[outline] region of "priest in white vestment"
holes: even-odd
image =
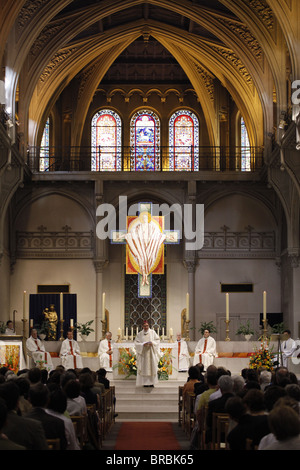
[[[66,369],[79,369],[83,368],[82,359],[80,349],[78,342],[73,339],[73,330],[68,330],[67,334],[67,338],[63,341],[61,346],[60,355],[62,362],[63,367]]]
[[[195,353],[194,358],[193,365],[197,365],[198,363],[202,363],[206,372],[208,366],[213,364],[214,357],[216,356],[216,342],[214,338],[210,336],[210,330],[206,329],[203,334],[203,336],[198,342],[195,349]]]
[[[107,332],[105,338],[99,342],[98,353],[100,364],[100,368],[104,368],[107,372],[111,372],[112,371],[113,361],[113,346],[114,342],[112,339],[112,334],[111,332]]]
[[[178,371],[181,372],[188,371],[188,370],[190,366],[190,357],[188,349],[187,342],[183,339],[181,337],[181,333],[177,333],[178,353]]]
[[[294,353],[297,349],[297,345],[295,341],[291,338],[291,331],[289,330],[285,330],[284,333],[287,339],[281,343],[282,360],[282,364],[284,367],[288,367],[288,357],[292,357]]]
[[[146,320],[143,325],[143,330],[137,334],[134,345],[135,345],[137,364],[137,369],[136,386],[153,387],[158,381],[158,363],[160,359],[160,353],[159,344],[160,342],[159,337],[156,332],[149,327],[149,324]]]
[[[51,356],[48,351],[46,353],[45,347],[42,341],[38,338],[37,329],[32,329],[30,337],[26,341],[26,350],[28,355],[33,361],[35,366],[41,368],[45,368],[48,372],[53,370],[53,365]]]

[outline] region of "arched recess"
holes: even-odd
[[[150,27],[150,33],[171,52],[183,68],[190,79],[195,89],[201,105],[207,108],[209,102],[207,92],[203,93],[203,89],[199,75],[186,57],[192,53],[197,55],[205,61],[209,68],[214,68],[213,72],[233,96],[238,105],[243,108],[246,104],[245,117],[251,114],[251,121],[247,127],[256,129],[253,139],[257,142],[263,140],[259,137],[261,126],[258,122],[258,115],[257,106],[253,106],[253,95],[249,98],[245,85],[237,70],[226,61],[222,61],[217,53],[212,54],[207,45],[205,56],[203,52],[203,44],[200,45],[202,49],[191,40],[188,35],[183,40],[176,28],[166,28],[156,24]],[[93,48],[90,42],[84,44],[64,61],[64,67],[59,67],[53,71],[47,81],[47,87],[43,87],[44,91],[38,94],[36,89],[34,98],[31,103],[29,117],[33,127],[28,138],[33,142],[40,117],[43,112],[43,107],[47,105],[52,96],[57,90],[58,83],[62,84],[70,81],[80,70],[74,70],[74,61],[81,69],[89,63],[93,57],[98,56],[101,49],[110,46],[118,38],[118,44],[123,40],[127,42],[119,49],[119,53],[124,49],[126,45],[145,32],[144,22],[139,22],[131,26],[129,34],[128,27],[117,29],[111,38],[107,36],[105,43],[99,46],[99,41],[93,40]],[[109,52],[107,52],[107,62],[102,64],[102,77],[112,62]],[[97,85],[94,79],[95,89],[89,89],[90,99],[86,101],[86,108],[92,97]],[[84,110],[81,110],[81,126],[83,126],[85,115]],[[213,120],[208,118],[208,127],[211,128]],[[213,113],[213,104],[210,103],[210,117]],[[212,145],[217,141],[212,133],[214,139]],[[98,84],[101,77],[97,76]],[[242,96],[237,93],[238,89]],[[76,129],[75,134],[79,135]],[[147,30],[149,31],[149,24]]]

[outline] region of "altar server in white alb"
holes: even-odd
[[[67,333],[67,337],[62,343],[60,352],[60,356],[62,361],[62,365],[67,369],[79,369],[83,368],[82,359],[80,349],[78,342],[73,339],[73,332],[71,328]]]
[[[181,333],[177,333],[178,353],[178,371],[181,372],[187,371],[189,369],[190,365],[189,360],[190,362],[190,357],[188,349],[187,342],[183,339],[181,337]]]
[[[99,344],[98,350],[98,354],[100,362],[100,368],[104,368],[107,372],[111,372],[112,371],[113,361],[113,346],[114,342],[112,339],[112,334],[111,332],[107,332],[105,338],[106,339],[101,340]]]
[[[143,325],[143,330],[137,334],[134,345],[135,345],[137,364],[137,369],[136,386],[153,387],[158,381],[158,364],[160,357],[159,343],[160,343],[159,337],[156,332],[149,327],[149,324],[146,320]]]
[[[291,331],[287,328],[284,332],[286,339],[281,343],[282,359],[282,364],[284,367],[288,367],[288,357],[292,357],[294,353],[297,349],[297,345],[295,341],[291,338]]]
[[[45,351],[45,347],[42,341],[38,338],[38,334],[36,329],[31,329],[31,335],[26,341],[26,348],[28,356],[32,359],[36,367],[44,368],[49,371],[53,370],[53,365],[50,353]]]
[[[195,349],[195,353],[194,358],[193,365],[197,365],[198,363],[202,363],[206,372],[208,365],[213,364],[214,357],[216,356],[216,342],[214,338],[210,336],[210,330],[206,329],[203,334],[203,336],[198,342]]]

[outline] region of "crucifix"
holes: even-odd
[[[164,245],[169,244],[176,244],[180,243],[180,234],[178,230],[164,230],[164,216],[152,216],[152,203],[148,202],[140,202],[138,206],[138,215],[131,216],[127,216],[126,223],[126,230],[112,231],[111,244],[126,244],[126,274],[138,274],[138,293],[139,297],[152,297],[152,274],[164,274]]]

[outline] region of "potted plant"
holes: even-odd
[[[211,334],[212,333],[216,333],[217,331],[217,330],[214,324],[213,325],[213,321],[209,321],[211,322],[203,322],[200,324],[200,328],[197,330],[203,335],[205,330],[209,330]]]
[[[80,333],[82,340],[85,340],[88,335],[92,332],[94,332],[94,331],[90,326],[93,322],[95,320],[91,320],[85,323],[75,323],[75,325],[74,329],[78,331]]]
[[[6,325],[2,320],[0,323],[0,334],[5,334],[6,329]]]
[[[243,335],[248,342],[253,335],[254,335],[254,331],[251,325],[249,320],[247,320],[246,324],[241,324],[236,332],[236,335]]]
[[[41,324],[42,325],[37,325],[36,327],[38,335],[42,341],[48,336],[50,328],[50,325],[48,320],[44,320]]]
[[[273,325],[271,329],[271,332],[274,334],[283,334],[286,329],[286,328],[283,322],[282,323],[278,323]]]

